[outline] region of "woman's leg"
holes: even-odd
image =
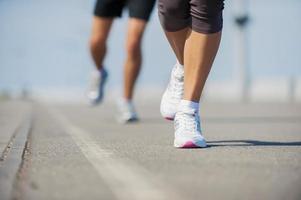
[[[162,26],[167,33],[166,35],[179,61],[184,61],[184,96],[176,108],[175,113],[175,134],[174,147],[206,147],[206,142],[201,133],[199,111],[199,103],[200,97],[218,49],[221,37],[222,21],[223,0],[163,0],[159,0],[159,14]],[[176,95],[166,95],[166,91],[163,96],[164,102],[174,102],[165,100]],[[184,31],[185,34],[176,34],[182,32],[178,30],[184,30],[191,26],[191,31]],[[172,79],[169,85],[179,85],[179,81],[176,82]],[[177,89],[173,89],[168,93],[172,94],[175,90],[178,94]],[[171,106],[166,103],[166,108]]]
[[[199,102],[202,91],[211,68],[216,55],[217,51],[219,47],[221,36],[221,32],[216,33],[212,34],[207,34],[199,33],[188,28],[179,31],[173,32],[165,32],[168,40],[179,62],[185,66],[184,89],[184,95],[183,99],[192,101]]]
[[[168,120],[173,120],[175,116],[178,106],[183,96],[184,84],[184,50],[186,39],[191,31],[191,29],[187,27],[181,30],[173,32],[165,31],[166,36],[174,52],[178,62],[173,66],[171,73],[169,83],[161,99],[160,108],[161,115]]]
[[[172,32],[165,31],[166,36],[177,58],[178,62],[182,65],[184,65],[184,49],[186,40],[189,35],[191,31],[192,30],[188,27],[178,31]]]
[[[216,33],[212,34],[205,34],[192,31],[186,41],[184,51],[184,60],[185,70],[184,75],[185,73],[184,80],[184,95],[183,99],[192,101],[199,102],[202,91],[211,68],[220,44],[221,36],[221,32]]]

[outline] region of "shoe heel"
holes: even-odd
[[[174,121],[174,118],[166,117],[164,118],[169,121]]]

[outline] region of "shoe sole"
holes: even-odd
[[[183,143],[184,142],[177,142],[175,139],[174,143],[174,147],[179,148],[203,148],[207,147],[206,142],[202,141],[199,142],[187,141]]]
[[[169,117],[165,117],[166,120],[170,121],[174,121],[174,118]]]
[[[137,123],[141,120],[138,118],[131,118],[126,120],[120,119],[117,118],[117,122],[119,122],[121,124],[132,124]]]

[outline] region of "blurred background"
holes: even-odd
[[[93,65],[88,48],[94,0],[0,0],[0,91],[2,98],[8,97],[29,96],[40,100],[78,102],[84,101],[89,78]],[[204,94],[204,100],[219,101],[265,101],[296,102],[301,101],[301,11],[301,0],[253,0],[248,2],[239,0],[227,0],[225,4],[223,36],[221,46],[207,84]],[[159,97],[168,81],[170,71],[175,61],[174,57],[163,33],[155,10],[152,15],[144,40],[144,64],[137,88],[139,93],[146,97]],[[110,74],[106,99],[120,94],[123,66],[127,13],[123,12],[123,18],[115,21],[108,44],[109,52],[105,62]]]
[[[89,41],[95,0],[0,0],[0,199],[4,200],[111,199],[133,200],[138,199],[213,199],[230,199],[300,200],[301,194],[301,24],[301,0],[225,0],[224,23],[222,42],[203,95],[200,112],[202,117],[202,129],[207,139],[209,148],[180,150],[173,148],[173,124],[162,120],[159,111],[159,101],[168,81],[175,59],[159,23],[156,8],[153,12],[143,41],[144,61],[142,72],[137,85],[137,111],[142,117],[141,123],[126,125],[118,123],[122,113],[116,112],[115,99],[121,96],[123,64],[125,57],[125,38],[128,15],[125,10],[122,18],[115,21],[108,42],[108,55],[104,63],[110,74],[103,105],[92,109],[84,103],[91,73],[94,67],[89,50]],[[19,99],[33,99],[38,101],[24,101]]]

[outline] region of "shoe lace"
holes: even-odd
[[[193,133],[194,132],[201,132],[200,127],[200,122],[199,115],[192,109],[188,109],[190,110],[181,111],[178,113],[179,117],[179,120],[181,120],[181,126],[186,130],[189,132]],[[176,121],[177,126],[179,127],[179,123],[180,122]]]

